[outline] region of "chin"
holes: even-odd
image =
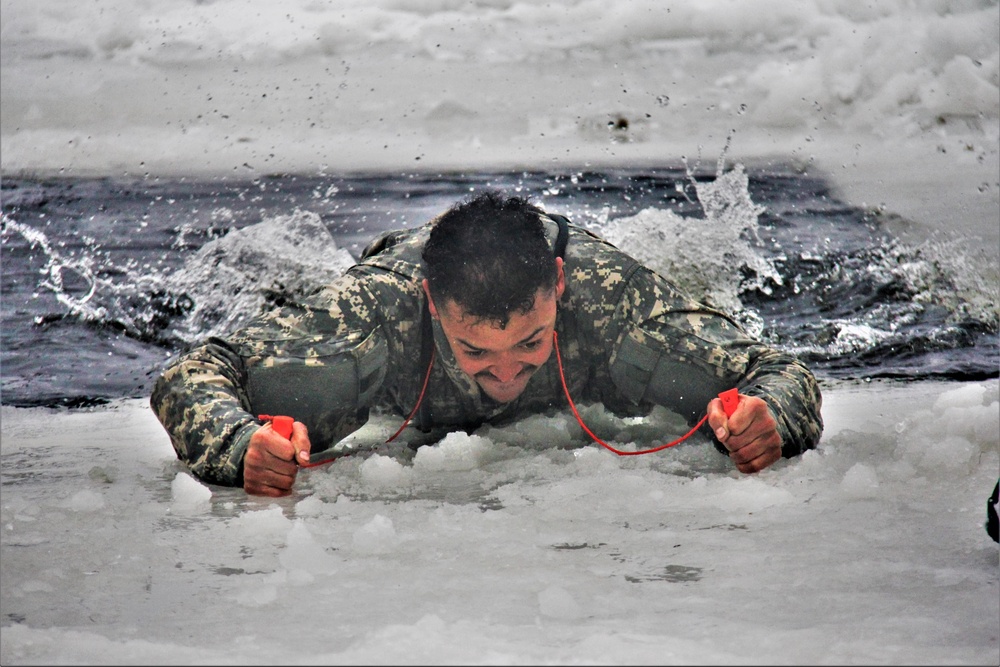
[[[488,391],[484,391],[490,398],[499,403],[509,403],[515,400],[522,392],[502,394],[497,394],[496,392]]]
[[[523,382],[516,387],[508,390],[499,391],[493,388],[480,384],[481,390],[494,400],[500,403],[508,403],[514,401],[523,393],[527,383]]]

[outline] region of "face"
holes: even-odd
[[[425,279],[424,286],[430,305],[431,315],[439,320],[460,368],[473,379],[488,396],[501,403],[507,403],[517,398],[524,390],[532,375],[546,362],[552,351],[552,335],[556,320],[557,302],[564,290],[562,260],[557,258],[559,278],[553,290],[539,290],[532,310],[525,314],[512,314],[506,327],[501,329],[495,322],[480,321],[466,315],[454,301],[450,300],[443,304],[436,304],[432,301]]]

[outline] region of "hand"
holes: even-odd
[[[723,408],[722,401],[718,398],[711,400],[708,406],[708,423],[715,433],[716,437],[727,449],[738,470],[744,473],[760,472],[781,458],[782,439],[777,430],[777,425],[766,403],[758,397],[740,395],[739,403],[732,417],[727,417]]]
[[[308,463],[311,445],[306,427],[303,423],[295,421],[293,425],[293,432],[290,440],[283,437],[274,431],[269,423],[258,429],[251,437],[244,460],[244,489],[248,494],[277,497],[289,494],[295,481],[300,463]]]

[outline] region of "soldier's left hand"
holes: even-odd
[[[718,439],[726,448],[737,469],[744,473],[759,472],[780,459],[782,442],[776,422],[766,404],[761,398],[741,395],[738,406],[732,417],[727,417],[720,399],[715,397],[708,405],[708,422]]]

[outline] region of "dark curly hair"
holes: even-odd
[[[557,266],[540,217],[544,212],[524,198],[488,191],[452,207],[436,220],[422,255],[432,296],[439,304],[454,300],[468,316],[496,323],[504,329],[512,314],[527,314],[533,307],[539,289],[554,289],[558,278]]]

